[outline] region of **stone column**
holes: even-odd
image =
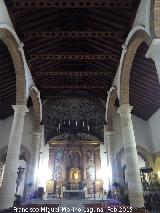
[[[82,151],[83,155],[83,181],[86,182],[86,169],[87,159],[85,158],[87,158],[86,154],[86,150],[85,149]]]
[[[0,190],[0,209],[6,209],[13,206],[14,197],[16,186],[17,172],[19,160],[20,149],[22,137],[24,123],[24,119],[25,113],[29,111],[25,105],[15,105],[13,106],[12,106],[14,110],[14,116],[10,135],[7,153],[6,161],[3,179],[2,184]]]
[[[146,58],[152,58],[155,63],[155,65],[156,67],[159,80],[160,83],[160,39],[153,39],[152,43],[148,50],[146,54]]]
[[[40,151],[41,137],[42,133],[41,128],[40,129],[34,130],[32,133],[32,149],[30,161],[28,176],[28,183],[31,183],[32,185],[32,190],[35,190],[37,188],[38,172],[38,168],[40,156]]]
[[[105,133],[106,141],[105,140],[106,145],[108,160],[108,167],[110,171],[109,183],[109,187],[111,190],[113,183],[118,181],[117,165],[116,154],[114,151],[114,142],[112,138],[113,134],[113,131],[108,131],[110,130],[105,129]]]
[[[64,180],[68,179],[67,178],[67,164],[66,166],[67,158],[67,150],[64,150],[64,158],[63,163],[64,167],[63,167],[64,169],[63,173],[64,171]]]
[[[131,112],[132,108],[131,106],[127,104],[124,104],[119,107],[118,112],[119,113],[121,118],[122,134],[123,138],[124,150],[126,161],[126,172],[128,184],[129,197],[130,203],[131,206],[140,208],[143,207],[144,207],[144,202],[142,186],[141,182],[139,166],[138,162],[138,158],[137,154],[135,138],[134,133],[131,116]]]
[[[96,178],[94,179],[98,180],[97,179],[101,178],[99,172],[100,174],[101,168],[101,163],[100,154],[100,150],[98,149],[96,150],[95,151],[95,172],[96,176],[95,174]]]

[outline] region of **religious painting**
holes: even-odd
[[[55,163],[54,176],[54,180],[63,180],[63,162],[64,154],[63,149],[57,149],[55,157]]]
[[[89,150],[88,152],[87,150],[87,163],[94,163],[94,155],[93,151]]]

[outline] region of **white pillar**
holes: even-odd
[[[118,181],[117,165],[116,154],[114,150],[114,143],[112,138],[113,134],[113,131],[111,131],[105,130],[106,144],[107,153],[108,159],[108,165],[110,172],[110,188],[111,190],[112,186],[113,183]]]
[[[155,63],[155,65],[156,67],[159,80],[160,83],[160,39],[153,39],[152,43],[148,50],[146,54],[146,58],[152,58]]]
[[[108,165],[107,158],[106,148],[104,144],[100,144],[100,151],[101,167],[101,178],[103,182],[103,188],[106,192],[107,191],[109,190],[109,186],[108,173],[108,167],[107,169]],[[104,172],[105,171],[107,172]]]
[[[131,206],[140,208],[143,207],[144,207],[144,202],[142,186],[141,182],[140,173],[138,162],[138,158],[137,154],[135,138],[134,133],[131,116],[131,112],[132,108],[130,105],[126,104],[119,106],[118,113],[120,114],[121,120],[122,132],[124,148],[124,151],[126,159],[126,172],[128,184],[129,197],[130,203]]]
[[[34,191],[37,187],[38,173],[38,168],[40,156],[40,150],[41,138],[42,132],[40,128],[39,130],[35,131],[33,131],[32,136],[32,149],[30,161],[28,176],[28,183],[31,183],[32,184],[32,188]]]
[[[18,165],[19,159],[20,149],[22,137],[24,123],[24,119],[25,113],[29,111],[25,105],[15,105],[13,106],[14,112],[14,117],[9,141],[7,154],[5,167],[3,179],[2,184],[0,190],[0,209],[6,209],[13,206],[14,197],[16,186],[16,182]]]

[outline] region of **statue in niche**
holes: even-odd
[[[72,176],[72,180],[77,180],[78,178],[78,176],[77,171],[73,171]]]
[[[70,179],[71,182],[77,181],[75,182],[80,182],[81,176],[80,170],[77,168],[71,168],[70,173],[69,171],[70,175],[69,173]]]
[[[86,170],[86,176],[87,180],[93,180],[91,181],[95,180],[95,168],[92,166],[88,166]]]
[[[94,152],[90,150],[88,150],[87,153],[87,161],[86,172],[86,176],[87,180],[91,180],[94,181],[95,179],[95,169],[94,156]]]
[[[87,153],[87,162],[90,163],[94,163],[94,156],[93,151],[90,151],[90,149]]]

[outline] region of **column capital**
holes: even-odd
[[[18,50],[21,52],[23,50],[24,44],[21,42],[19,42],[18,46]]]
[[[156,57],[160,58],[160,39],[153,39],[153,40],[145,56],[147,58],[152,58],[154,61],[155,57]]]
[[[122,114],[130,114],[133,108],[133,106],[131,106],[128,104],[124,104],[120,105],[120,106],[117,111],[117,113]]]
[[[36,128],[34,128],[32,134],[42,134],[42,133],[44,126],[45,125],[40,125]]]
[[[110,135],[113,134],[113,130],[109,130],[109,129],[107,125],[104,125],[104,132],[106,135]]]
[[[106,136],[109,136],[113,134],[115,132],[111,131],[107,130],[108,131],[105,131]]]
[[[113,130],[109,129],[108,125],[104,125],[104,132],[106,135],[110,135],[113,134]]]
[[[29,111],[26,105],[12,105],[12,107],[14,110],[14,112],[23,112],[24,113],[29,112]]]
[[[35,129],[33,130],[32,135],[37,136],[41,136],[42,132],[40,127],[39,129]]]

